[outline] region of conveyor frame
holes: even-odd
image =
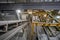
[[[22,25],[6,33],[0,36],[0,40],[8,40],[9,39],[17,33],[18,31],[27,26],[28,23],[26,23]]]

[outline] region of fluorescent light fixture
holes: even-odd
[[[56,18],[60,18],[60,16],[56,16]]]
[[[16,10],[17,13],[21,13],[21,10]]]

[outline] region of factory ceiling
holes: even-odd
[[[31,1],[29,0],[0,0],[0,3],[22,3],[20,2],[25,3]]]
[[[10,10],[23,9],[42,9],[46,10],[49,9],[47,10],[51,9],[55,9],[60,10],[60,2],[56,0],[57,1],[53,1],[49,2],[50,1],[45,2],[45,0],[41,2],[40,1],[42,0],[0,0],[0,10]]]
[[[23,9],[42,9],[46,10],[55,9],[60,10],[60,3],[59,2],[57,3],[32,3],[34,4],[28,3],[28,4],[26,3],[24,4],[25,3],[21,4],[17,3],[19,4],[13,3],[7,3],[9,4],[4,3],[0,3],[0,10],[10,10]]]
[[[29,3],[38,2],[36,3],[45,2],[60,2],[60,0],[0,0],[0,3]]]

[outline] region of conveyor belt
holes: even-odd
[[[37,31],[38,39],[41,39],[42,34],[46,34],[45,33],[42,26],[38,27],[37,26]]]
[[[48,40],[52,39],[56,39],[55,38],[59,33],[59,29],[58,28],[54,26],[55,27],[51,26],[53,27],[44,27],[44,26],[37,29],[38,32],[36,33],[39,33],[38,36],[40,35],[40,36],[45,34],[42,33],[46,32],[45,33],[47,36]],[[49,18],[53,18],[56,22],[57,23],[59,23],[59,21],[52,16],[53,15],[47,14],[51,17]],[[41,31],[42,29],[42,27],[44,31],[45,32]],[[41,39],[39,37],[37,38]],[[39,29],[39,30],[38,31],[38,29]]]
[[[14,29],[15,28],[17,27],[10,26],[10,28],[8,28],[8,32]],[[0,32],[0,36],[6,33],[7,32]],[[21,23],[20,27],[22,25]],[[23,24],[24,24],[24,23],[23,22]]]
[[[26,22],[27,21],[21,20],[16,20],[14,21],[0,21],[0,32],[6,32],[12,29],[17,27]]]
[[[44,31],[42,26],[38,27],[37,26],[37,30],[38,38],[40,40],[48,40],[48,38],[46,34],[45,35],[45,31]]]
[[[52,31],[53,35],[55,35],[59,33],[58,31],[60,31],[59,28],[60,27],[55,26],[54,27],[50,27],[48,28]],[[54,18],[52,15],[48,14],[48,15],[56,21],[56,23],[60,23],[60,21]],[[54,33],[55,30],[56,33]]]
[[[14,36],[18,31],[25,27],[27,27],[25,26],[29,23],[26,23],[22,25],[6,33],[0,36],[0,40],[7,40]]]
[[[55,26],[57,27],[55,27],[57,31],[60,31],[59,27]]]
[[[52,36],[52,34],[48,28],[47,27],[43,27],[45,31],[45,32],[48,36]]]
[[[49,27],[50,30],[55,37],[59,32],[60,31],[57,31],[55,27]]]
[[[38,27],[37,28],[37,33],[41,34],[45,34],[45,33],[42,26]]]

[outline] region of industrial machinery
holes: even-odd
[[[59,40],[60,37],[57,35],[60,35],[59,24],[60,26],[59,20],[55,19],[51,14],[48,14],[52,12],[48,12],[47,10],[47,12],[43,10],[39,10],[39,11],[36,12],[35,10],[35,13],[32,13],[33,18],[32,19],[32,31],[33,29],[32,33],[33,37],[35,35],[37,36],[34,38],[38,37],[38,40]]]
[[[60,0],[0,0],[0,40],[60,40]]]
[[[23,15],[22,13],[21,18],[20,20],[20,15],[15,14],[11,14],[15,12],[13,10],[9,10],[9,11],[4,10],[3,12],[5,13],[0,13],[0,40],[29,40],[30,38],[28,37],[31,37],[27,35],[30,35],[30,26],[29,28],[30,25],[26,18],[25,19],[25,15],[23,19]],[[12,12],[11,13],[11,11],[12,11]]]
[[[40,9],[38,10],[34,9],[30,10],[32,9],[28,10],[27,10],[22,13],[24,14],[21,14],[21,19],[22,19],[24,20],[16,20],[12,21],[14,20],[6,21],[0,21],[0,40],[59,40],[60,36],[60,23],[58,19],[57,21],[57,19],[53,17],[51,12]],[[50,9],[50,11],[51,11],[51,10]],[[24,18],[25,18],[26,19],[24,19]],[[28,37],[28,35],[29,35],[29,36]]]

